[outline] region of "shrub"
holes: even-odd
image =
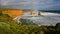
[[[7,17],[11,17],[7,14],[3,14]]]
[[[2,15],[2,11],[0,9],[0,17]]]

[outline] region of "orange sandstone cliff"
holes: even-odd
[[[7,14],[11,17],[14,18],[18,16],[22,16],[23,15],[23,11],[21,10],[3,10],[2,12],[3,14]]]
[[[25,11],[24,11],[20,9],[3,9],[2,12],[3,14],[7,14],[11,17],[14,18],[18,16],[23,16],[23,15]],[[34,10],[28,12],[31,12],[31,15],[34,15]]]

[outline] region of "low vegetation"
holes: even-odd
[[[57,23],[56,26],[29,26],[16,23],[18,22],[13,21],[11,17],[7,14],[4,14],[4,16],[0,10],[0,34],[60,34],[60,23]]]

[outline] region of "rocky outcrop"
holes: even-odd
[[[18,24],[22,22],[19,20],[23,17],[19,16],[17,18],[16,16],[13,20],[17,22]]]

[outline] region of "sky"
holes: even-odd
[[[0,7],[8,8],[12,8],[21,9],[28,9],[41,10],[60,10],[60,0],[0,0]]]

